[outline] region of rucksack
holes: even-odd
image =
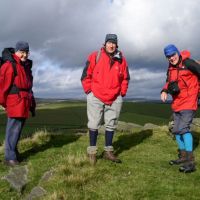
[[[5,62],[9,61],[12,65],[14,73],[14,77],[13,81],[14,83],[14,80],[17,75],[16,61],[14,59],[12,54],[16,53],[15,52],[15,49],[11,47],[7,48],[4,48],[2,52],[2,57],[0,57],[0,69],[1,71],[1,67]],[[19,91],[18,87],[13,83],[12,87],[10,89],[9,94],[17,94]]]
[[[188,69],[198,77],[199,89],[198,97],[200,98],[200,62],[197,60],[189,59],[189,58],[185,60],[184,63],[184,64],[186,67]]]
[[[15,53],[15,49],[11,47],[7,48],[4,48],[2,52],[2,57],[0,57],[0,69],[1,67],[6,61],[10,61],[12,64],[13,69],[14,73],[14,77],[17,76],[16,62],[15,61],[12,55],[13,54]]]

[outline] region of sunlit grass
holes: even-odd
[[[96,166],[91,166],[88,161],[86,154],[86,148],[88,144],[88,135],[77,135],[66,131],[57,133],[45,131],[36,133],[33,137],[24,139],[20,143],[20,152],[25,159],[29,170],[29,181],[20,197],[14,190],[8,189],[9,185],[0,179],[0,191],[3,199],[23,199],[31,190],[34,186],[39,185],[45,189],[48,193],[40,199],[78,199],[126,199],[130,200],[135,199],[162,199],[164,200],[173,199],[177,200],[182,199],[197,199],[200,194],[199,187],[200,185],[199,180],[200,176],[198,172],[190,174],[183,174],[178,171],[178,166],[169,166],[168,161],[176,157],[176,143],[162,128],[154,131],[149,130],[130,133],[125,132],[116,134],[114,140],[115,153],[123,160],[122,164],[116,164],[105,160],[100,157],[103,150],[104,142],[104,135],[99,135],[98,142],[99,151],[98,152],[98,160]],[[52,171],[52,176],[46,181],[41,181],[42,176],[48,171]],[[5,166],[0,166],[0,175],[6,174],[8,170]],[[199,148],[197,145],[195,152],[197,163],[199,159]],[[3,158],[3,152],[1,152],[1,158]],[[198,134],[195,139],[198,140]]]

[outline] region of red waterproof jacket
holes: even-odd
[[[100,54],[98,61],[96,60],[98,52],[94,52],[89,56],[81,78],[83,88],[86,94],[87,94],[92,91],[95,97],[96,97],[106,104],[111,105],[114,100],[120,95],[125,97],[128,87],[128,83],[130,78],[127,64],[126,60],[118,50],[117,55],[117,56],[110,57],[106,52],[104,48],[102,48]]]
[[[182,51],[181,54],[182,60],[178,66],[175,66],[169,65],[168,72],[168,76],[167,81],[162,91],[166,91],[167,93],[168,88],[168,84],[172,81],[178,81],[178,85],[180,89],[180,93],[176,95],[172,95],[172,100],[173,98],[172,105],[172,110],[176,112],[183,110],[197,110],[198,104],[198,98],[199,84],[197,75],[196,75],[188,69],[184,63],[190,56],[190,52],[186,51]]]
[[[16,63],[16,69],[17,73],[15,77],[14,72],[14,70],[11,62],[9,61],[8,61],[1,66],[0,75],[0,104],[4,107],[5,107],[8,117],[13,117],[28,118],[29,116],[29,111],[33,111],[35,108],[35,100],[32,91],[32,84],[33,80],[32,76],[31,67],[32,64],[30,60],[27,60],[23,66],[19,58],[14,54],[12,55]]]

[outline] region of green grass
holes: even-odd
[[[0,199],[4,200],[17,199],[24,199],[30,192],[32,188],[39,184],[47,191],[47,195],[40,199],[50,200],[67,199],[73,200],[86,199],[100,199],[111,200],[115,199],[140,200],[161,200],[198,199],[200,195],[200,178],[199,171],[191,174],[183,174],[178,172],[178,166],[169,166],[168,161],[176,157],[176,143],[164,130],[144,131],[135,130],[131,133],[123,132],[118,132],[115,136],[113,145],[115,149],[115,153],[123,160],[122,164],[114,164],[101,158],[104,144],[104,135],[99,135],[98,144],[99,148],[98,155],[98,161],[95,167],[90,166],[86,154],[86,148],[88,144],[88,136],[85,134],[80,135],[74,134],[77,129],[86,130],[87,119],[85,102],[59,102],[61,103],[39,104],[37,111],[37,117],[28,120],[23,131],[23,138],[20,142],[19,147],[22,157],[27,160],[27,164],[29,171],[28,177],[29,181],[21,195],[11,188],[5,180],[0,179]],[[125,102],[121,113],[120,120],[123,121],[137,123],[142,125],[149,122],[161,125],[168,123],[171,113],[170,104],[142,103],[135,103]],[[197,163],[197,170],[199,167],[199,157],[200,153],[199,144],[200,134],[195,132],[195,140],[194,144]],[[0,140],[3,141],[4,135],[6,118],[5,114],[0,114]],[[46,182],[39,182],[44,173],[49,170],[53,170],[53,176]],[[9,169],[0,163],[0,178],[8,173]],[[4,159],[3,149],[1,145],[0,152],[0,160]],[[197,116],[200,116],[198,111]]]
[[[175,141],[170,138],[166,132],[158,131],[142,131],[131,133],[117,133],[114,139],[115,152],[123,162],[120,164],[114,164],[101,158],[101,154],[103,150],[104,140],[104,136],[100,135],[98,141],[99,150],[98,153],[98,161],[95,167],[90,166],[85,153],[88,142],[88,135],[76,135],[64,130],[62,133],[53,135],[45,133],[38,133],[32,138],[21,140],[20,145],[20,150],[23,157],[27,159],[27,163],[29,171],[29,182],[20,197],[14,190],[10,189],[8,184],[4,180],[0,180],[0,199],[21,199],[25,198],[32,188],[40,183],[40,186],[44,188],[47,192],[46,196],[40,199],[50,200],[65,199],[77,200],[82,199],[102,199],[111,200],[115,199],[122,200],[138,200],[144,199],[151,200],[160,199],[165,200],[194,199],[198,199],[200,195],[200,185],[199,180],[200,176],[198,171],[191,174],[183,174],[178,171],[178,166],[170,166],[168,163],[169,160],[176,157],[176,146]],[[44,173],[49,170],[53,170],[53,176],[46,182],[39,182]],[[8,173],[8,169],[4,166],[0,164],[0,177]],[[197,155],[196,159],[198,164],[200,151],[198,146],[196,146],[195,154]],[[199,140],[198,133],[194,139]],[[2,152],[0,156],[3,157]]]
[[[46,129],[50,130],[65,129],[69,129],[86,128],[87,123],[86,104],[85,102],[73,102],[63,101],[65,102],[51,103],[42,103],[38,104],[36,113],[36,117],[28,119],[25,126],[23,130],[22,137],[27,137],[31,135],[36,131]],[[120,118],[121,121],[132,122],[137,123],[143,125],[148,122],[156,124],[160,124],[162,125],[167,123],[169,119],[171,113],[170,106],[167,104],[143,103],[136,103],[124,102]],[[4,138],[6,119],[5,113],[1,109],[0,116],[0,142],[2,142]]]

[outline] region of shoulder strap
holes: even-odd
[[[3,62],[3,60],[1,56],[0,58],[0,68],[2,66]]]
[[[170,68],[170,64],[169,66],[166,74],[167,75],[166,82],[169,82],[171,77],[171,74],[169,68]],[[179,74],[180,69],[178,67],[176,68],[177,72],[177,76],[176,81],[178,80]]]
[[[100,58],[101,54],[101,50],[99,50],[96,56],[96,64],[97,64]]]
[[[18,76],[17,75],[16,63],[15,62],[11,62],[13,69],[14,73],[14,77]]]

